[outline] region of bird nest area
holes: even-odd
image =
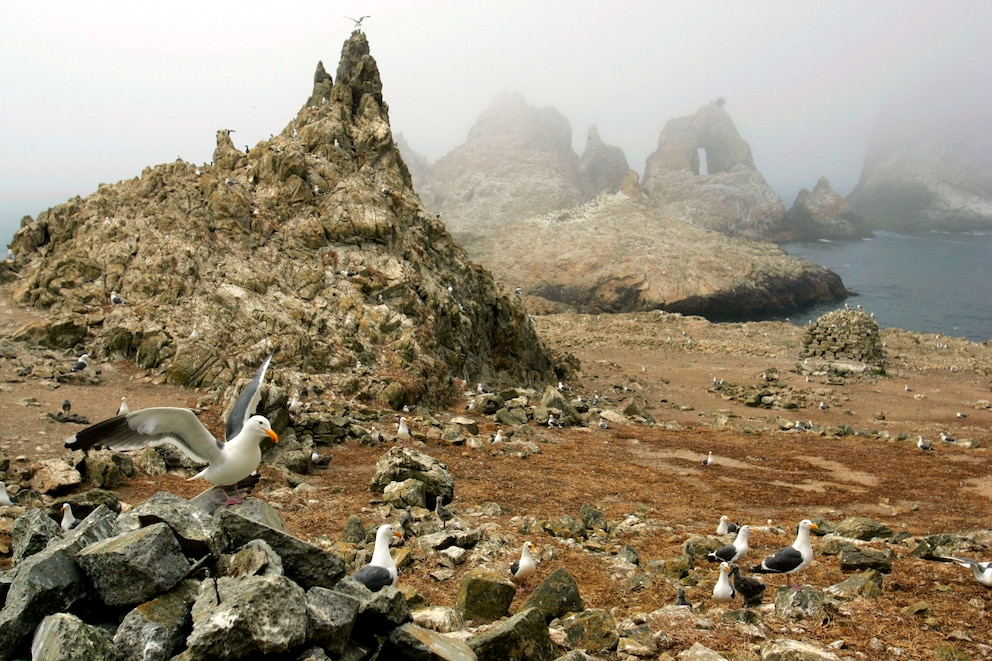
[[[572,352],[582,363],[569,396],[600,394],[603,406],[620,410],[632,403],[655,422],[557,430],[531,425],[513,435],[535,443],[540,452],[515,452],[512,442],[476,449],[432,439],[415,447],[445,463],[454,480],[453,523],[483,528],[489,552],[470,553],[463,564],[445,569],[437,555],[408,537],[409,558],[399,568],[399,587],[415,590],[430,605],[453,605],[463,573],[482,565],[506,575],[524,540],[533,541],[539,570],[512,602],[515,613],[538,582],[562,566],[574,577],[586,608],[609,609],[617,620],[644,621],[672,656],[698,642],[731,658],[755,659],[763,639],[792,638],[831,646],[844,658],[956,658],[940,650],[948,645],[972,658],[989,658],[991,590],[981,586],[960,566],[911,558],[914,541],[867,543],[868,547],[894,552],[892,573],[884,576],[881,596],[844,601],[812,618],[791,619],[777,615],[769,605],[785,576],[759,576],[767,585],[761,625],[752,628],[724,616],[733,608],[711,601],[718,566],[699,558],[684,585],[696,615],[683,619],[654,611],[674,602],[677,583],[665,576],[659,564],[679,557],[689,536],[713,534],[720,515],[753,526],[745,569],[793,540],[797,521],[817,517],[835,523],[852,516],[866,516],[901,534],[961,533],[989,527],[991,412],[978,403],[989,397],[990,347],[944,337],[932,350],[928,336],[882,331],[891,357],[888,375],[839,379],[832,375],[804,374],[797,364],[801,330],[784,323],[710,324],[700,319],[647,313],[598,317],[565,315],[536,318],[537,330],[553,348]],[[201,406],[201,419],[217,434],[222,430],[219,408],[209,393],[165,386],[125,363],[103,365],[100,386],[61,384],[18,375],[12,360],[0,359],[0,433],[7,456],[53,457],[62,454],[62,441],[81,426],[56,422],[44,414],[58,411],[64,398],[94,422],[112,415],[122,394],[134,408],[153,405]],[[368,489],[378,460],[391,444],[369,446],[351,442],[325,449],[334,453],[329,467],[298,478],[304,483],[293,490],[279,471],[263,463],[256,495],[277,508],[293,534],[328,548],[340,539],[348,516],[358,515],[368,530],[400,517]],[[784,384],[824,391],[816,398],[831,402],[829,409],[763,410],[724,398],[710,387],[713,377],[735,383],[756,383],[773,369]],[[136,476],[118,490],[123,502],[136,503],[163,489],[189,498],[208,486],[174,472],[161,477]],[[600,510],[612,528],[605,536],[570,541],[549,535],[541,524],[579,515],[583,504]],[[836,555],[825,555],[826,539],[815,536],[813,565],[793,579],[820,590],[848,578]],[[434,416],[470,415],[478,421],[482,438],[496,432],[494,420],[464,410],[463,402],[450,411],[431,411]],[[812,421],[818,432],[782,431],[782,420]],[[429,431],[418,411],[406,415],[416,437]],[[639,566],[618,561],[617,552],[626,544],[638,554]],[[917,434],[935,439],[935,451],[924,453],[915,447]],[[939,430],[959,439],[955,444],[937,441]],[[821,430],[847,428],[855,433],[832,435]],[[710,467],[700,464],[711,450],[716,460]],[[423,526],[433,525],[433,515],[423,514]]]

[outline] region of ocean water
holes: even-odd
[[[860,294],[838,303],[821,304],[790,316],[789,320],[800,326],[831,310],[843,307],[845,302],[851,307],[862,305],[867,312],[874,312],[879,326],[963,337],[980,343],[992,339],[992,235],[931,234],[907,235],[879,231],[876,238],[849,242],[816,241],[788,243],[781,246],[787,253],[829,268],[840,275],[848,289]]]

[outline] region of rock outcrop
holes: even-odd
[[[181,161],[146,168],[139,177],[100,187],[86,198],[77,197],[23,222],[12,243],[23,278],[15,290],[15,302],[49,308],[52,327],[70,322],[83,327],[83,337],[57,349],[82,349],[106,358],[128,358],[178,384],[225,388],[275,348],[276,378],[299,388],[304,382],[359,401],[388,400],[391,404],[442,401],[452,392],[453,378],[538,384],[554,378],[550,353],[537,338],[521,304],[500,292],[491,275],[473,262],[434,215],[424,211],[392,136],[379,73],[364,33],[356,31],[344,44],[335,80],[318,64],[311,96],[282,132],[244,152],[235,147],[228,130],[218,131],[213,164],[200,166]],[[547,113],[552,144],[567,138],[568,130]],[[112,290],[126,298],[126,306],[107,303]],[[189,339],[195,322],[200,339]]]
[[[832,189],[826,177],[821,177],[812,191],[804,188],[800,190],[792,207],[789,211],[783,232],[786,236],[778,236],[779,240],[786,239],[853,239],[869,237],[873,234],[865,227],[863,219],[853,209],[843,197]]]
[[[656,206],[666,215],[696,226],[751,238],[768,238],[776,236],[785,215],[784,205],[768,185],[755,166],[749,145],[739,134],[722,101],[717,100],[699,109],[694,115],[668,120],[660,135],[657,150],[648,157],[641,185]]]
[[[580,183],[585,196],[590,199],[601,193],[611,193],[619,191],[625,179],[631,171],[624,153],[619,147],[608,145],[601,139],[596,126],[591,126],[588,131],[586,145],[580,157],[579,164]]]
[[[790,256],[772,244],[728,237],[720,233],[695,227],[665,215],[641,195],[616,194],[600,196],[584,205],[506,224],[501,233],[475,237],[466,248],[506,284],[523,289],[530,309],[549,311],[616,312],[658,309],[724,320],[787,313],[816,301],[836,300],[849,294],[837,273]]]
[[[945,116],[935,120],[907,122],[904,117],[890,116],[885,119],[885,128],[876,134],[870,144],[859,182],[847,199],[864,218],[870,228],[914,232],[937,231],[989,231],[992,227],[992,138],[989,134],[987,117],[976,118]],[[908,113],[910,108],[899,112]]]
[[[433,166],[430,179],[433,202],[425,206],[441,214],[449,230],[460,239],[465,233],[479,232],[492,233],[506,222],[573,206],[589,199],[602,190],[590,190],[601,184],[617,189],[616,162],[625,159],[619,150],[602,144],[594,130],[590,135],[591,142],[581,160],[572,148],[572,130],[569,120],[552,107],[538,108],[528,105],[520,94],[505,92],[498,95],[470,129],[466,142],[439,159]]]

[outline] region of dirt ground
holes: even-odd
[[[538,442],[541,451],[528,457],[430,442],[420,449],[445,463],[456,481],[453,509],[470,524],[496,523],[508,541],[495,569],[503,572],[528,538],[538,547],[538,580],[563,565],[576,578],[585,606],[612,609],[618,620],[672,603],[676,586],[654,573],[645,585],[616,563],[611,552],[629,543],[643,564],[678,556],[688,535],[712,533],[721,514],[755,526],[747,566],[792,541],[793,526],[802,518],[821,517],[836,523],[849,516],[866,516],[913,536],[992,528],[992,411],[979,404],[992,398],[992,346],[895,330],[882,331],[889,359],[885,375],[838,379],[816,374],[810,382],[796,369],[801,330],[785,323],[710,324],[703,319],[645,313],[609,316],[554,315],[534,319],[540,334],[552,346],[579,358],[582,371],[567,384],[574,392],[615,407],[635,397],[656,423],[553,430],[531,426],[516,433]],[[860,658],[940,658],[937,649],[948,644],[974,658],[992,657],[992,589],[980,587],[962,567],[908,558],[913,542],[895,546],[894,572],[886,577],[882,597],[851,602],[841,611],[815,621],[786,621],[767,611],[762,635],[724,619],[709,597],[717,574],[713,566],[697,566],[698,585],[687,587],[689,598],[709,619],[713,627],[648,621],[667,633],[672,656],[697,641],[730,657],[753,658],[763,635],[834,643],[839,653]],[[18,375],[16,361],[0,358],[0,438],[7,456],[60,456],[63,441],[81,426],[54,422],[44,414],[58,411],[64,399],[93,422],[113,414],[122,394],[134,408],[157,405],[198,406],[206,393],[158,385],[130,364],[99,364],[104,382],[96,386],[71,386]],[[357,513],[369,528],[392,515],[368,489],[375,462],[387,448],[350,443],[333,447],[332,465],[303,478],[308,487],[291,490],[278,472],[262,465],[263,481],[256,494],[278,507],[295,535],[326,545],[340,538],[347,517]],[[550,538],[535,522],[578,514],[581,504],[595,505],[614,524],[633,514],[648,525],[611,537],[605,554]],[[808,393],[809,407],[788,411],[753,408],[725,399],[711,388],[713,379],[752,385],[773,370],[795,390]],[[400,584],[416,589],[430,604],[452,605],[461,575],[475,564],[458,565],[446,581],[431,577],[439,561],[408,539],[409,560],[400,570]],[[138,502],[160,489],[190,497],[206,487],[171,474],[160,478],[136,477],[119,491],[124,502]],[[846,578],[836,557],[819,554],[800,580],[822,589]],[[0,300],[0,339],[37,314]],[[820,428],[844,424],[861,433],[843,436],[780,430],[783,422],[799,419]],[[472,415],[486,437],[497,430],[493,420],[457,408],[434,416]],[[915,448],[918,434],[934,441],[935,450],[925,453]],[[426,432],[422,415],[408,415],[415,433]],[[501,514],[481,514],[480,505],[498,502]],[[931,610],[915,616],[906,608],[922,602]],[[700,464],[710,450],[717,460],[709,467]],[[776,589],[785,579],[773,576],[766,581]],[[959,440],[942,444],[940,431]]]

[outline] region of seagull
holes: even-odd
[[[559,429],[563,427],[560,421],[554,418],[554,414],[550,415],[547,423],[548,427],[555,428]]]
[[[453,512],[444,506],[442,497],[438,496],[436,499],[434,512],[437,517],[442,523],[442,529],[446,529],[446,522],[454,518]]]
[[[713,589],[713,600],[720,603],[728,603],[733,600],[735,593],[734,589],[728,579],[729,564],[723,561],[720,566],[719,578]]]
[[[918,436],[917,446],[920,450],[927,451],[931,451],[933,448],[932,443],[921,435]]]
[[[0,481],[0,506],[11,506],[14,504],[11,499],[6,489],[6,484],[2,481]]]
[[[966,418],[967,416],[968,415],[962,412],[957,412],[956,415],[957,418]]]
[[[707,458],[701,461],[702,466],[708,466],[714,463],[715,459],[714,459],[712,451],[709,451]]]
[[[401,417],[399,421],[396,436],[397,439],[405,443],[410,441],[412,437],[410,430],[406,422],[406,417]]]
[[[609,425],[605,418],[600,417],[598,421],[598,426],[602,429],[607,430],[605,429],[609,429]]]
[[[502,429],[498,429],[494,437],[492,438],[491,443],[495,444],[500,443],[504,441],[504,437]]]
[[[512,563],[510,567],[510,572],[513,577],[522,581],[526,580],[536,572],[536,565],[531,555],[532,542],[526,540],[522,546],[520,558]]]
[[[319,467],[325,467],[331,462],[333,454],[321,455],[314,451],[311,454],[311,462],[314,466]]]
[[[825,411],[829,409],[829,406],[825,404],[822,400],[819,404],[819,406],[820,410]]]
[[[956,439],[955,438],[948,435],[944,432],[940,432],[940,436],[941,440],[942,441],[946,443],[952,443],[956,441]]]
[[[76,363],[70,368],[70,372],[77,372],[85,370],[88,366],[89,355],[85,353],[78,357]]]
[[[745,556],[749,549],[748,542],[750,527],[744,524],[739,530],[733,543],[724,546],[708,554],[707,559],[712,562],[734,562]]]
[[[114,305],[125,305],[126,303],[125,299],[122,298],[116,291],[112,291],[110,295],[110,302]]]
[[[390,541],[392,537],[403,538],[402,532],[392,530],[392,525],[384,524],[377,529],[372,557],[369,564],[361,568],[353,574],[352,578],[375,593],[387,586],[395,586],[397,579],[397,568],[389,550]]]
[[[194,323],[192,330],[189,336],[189,339],[194,342],[198,341],[200,339],[200,335],[197,327],[197,323]]]
[[[62,404],[62,411],[65,415],[69,415],[71,408],[71,403],[69,399],[65,399]]]
[[[67,532],[77,526],[80,522],[73,514],[70,504],[68,502],[63,504],[61,508],[63,515],[61,521],[61,527],[64,532]]]
[[[299,413],[303,408],[303,402],[299,398],[298,393],[294,393],[288,405],[288,409],[290,413],[294,415]]]
[[[725,535],[725,534],[738,532],[739,528],[737,523],[729,521],[729,517],[723,514],[720,518],[716,531],[716,535]]]
[[[268,419],[260,415],[252,415],[261,397],[261,386],[272,358],[271,353],[258,369],[254,377],[239,396],[227,422],[225,432],[226,442],[221,443],[204,427],[192,410],[184,408],[156,407],[142,409],[108,419],[81,430],[65,441],[65,448],[87,450],[94,447],[104,447],[117,450],[130,450],[148,446],[171,444],[195,461],[209,465],[190,479],[202,478],[223,488],[234,485],[234,498],[228,494],[226,505],[241,503],[241,499],[237,487],[237,482],[249,476],[261,462],[260,442],[266,437],[278,443],[278,435],[274,432]]]
[[[126,396],[122,396],[120,404],[115,415],[118,416],[122,416],[127,415],[130,411],[129,407],[126,400]]]
[[[362,25],[363,19],[372,17],[370,15],[366,15],[360,17],[357,19],[346,16],[343,17],[354,22],[356,30],[360,30]]]
[[[958,563],[961,567],[970,568],[976,580],[982,585],[988,587],[992,587],[992,562],[980,562],[973,559],[955,556],[935,556],[938,560]]]
[[[780,550],[773,555],[765,557],[760,564],[752,568],[751,572],[764,573],[783,573],[787,575],[787,583],[795,589],[802,589],[798,586],[792,586],[788,575],[802,570],[808,566],[812,560],[813,551],[810,539],[810,531],[819,528],[807,518],[799,522],[797,537],[793,544]]]
[[[753,578],[740,575],[740,566],[735,563],[730,563],[730,573],[735,591],[740,594],[744,601],[744,608],[760,606],[762,602],[763,594],[766,588],[765,584],[758,580]]]

